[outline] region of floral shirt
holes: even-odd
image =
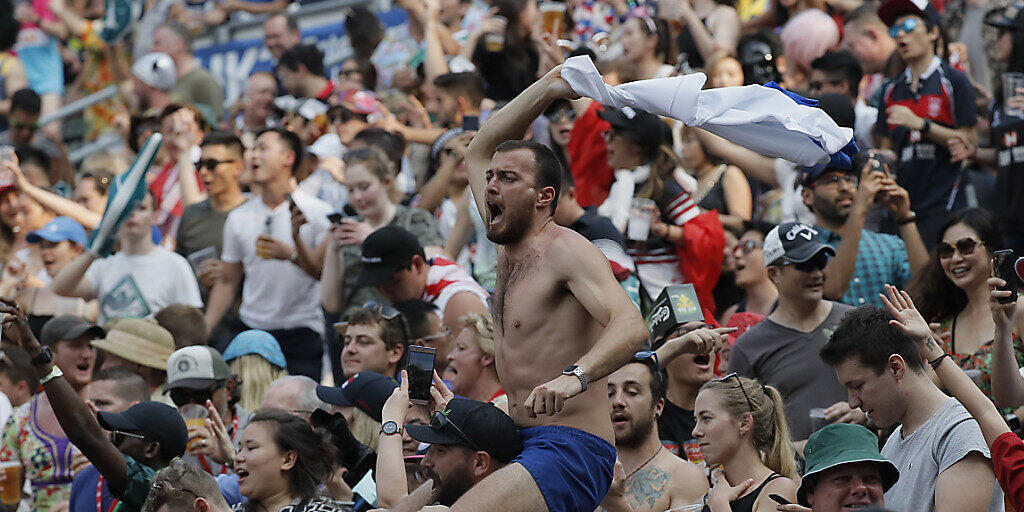
[[[974,354],[962,354],[954,352],[955,340],[952,335],[954,330],[955,321],[951,318],[940,323],[940,334],[950,333],[949,342],[944,337],[940,339],[940,344],[944,351],[952,356],[964,371],[977,370],[981,372],[980,379],[975,379],[983,393],[991,400],[993,397],[991,389],[992,384],[991,367],[991,353],[994,340],[987,340]],[[1018,366],[1024,365],[1024,348],[1021,343],[1021,339],[1014,335],[1013,340],[1014,355]]]
[[[301,503],[300,500],[296,500],[291,504],[282,508],[279,512],[348,512],[352,510],[350,506],[345,505],[335,500],[324,497],[315,497],[310,500],[300,507]],[[247,501],[233,506],[231,510],[237,512],[248,512]]]
[[[21,461],[25,477],[29,480],[32,491],[29,509],[35,511],[48,511],[55,504],[69,501],[72,481],[73,456],[79,452],[69,441],[68,437],[56,437],[44,431],[38,423],[39,395],[15,410],[5,427],[0,442],[0,461]]]

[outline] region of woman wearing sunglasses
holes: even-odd
[[[314,430],[310,424],[296,416],[274,409],[266,409],[256,414],[243,432],[239,447],[234,459],[234,467],[237,474],[240,493],[249,500],[234,506],[232,510],[250,512],[329,512],[346,510],[340,503],[318,494],[318,489],[321,483],[329,480],[334,470],[333,448],[319,431]]]
[[[740,302],[730,307],[722,314],[721,322],[724,326],[735,313],[749,312],[762,316],[767,316],[774,310],[778,303],[778,290],[768,277],[767,267],[764,263],[763,245],[765,234],[757,229],[748,229],[742,235],[732,250],[735,261],[734,283],[743,290],[743,297]]]
[[[990,399],[994,399],[991,368],[995,326],[991,316],[989,301],[990,289],[986,281],[992,274],[992,257],[994,251],[1002,249],[1002,239],[993,214],[979,208],[972,208],[956,213],[942,227],[939,240],[928,263],[911,287],[915,302],[923,315],[937,333],[940,344],[974,380]],[[1018,366],[1024,362],[1020,349],[1021,328],[1019,321],[1014,330],[1015,359]]]
[[[695,403],[696,425],[692,433],[698,441],[703,458],[710,467],[715,468],[712,474],[713,487],[705,497],[703,512],[775,512],[777,505],[768,494],[777,494],[795,503],[799,480],[782,398],[777,389],[733,373],[721,379],[710,381],[701,388]]]

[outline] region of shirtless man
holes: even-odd
[[[605,378],[628,361],[649,335],[641,315],[616,281],[603,254],[582,236],[553,222],[553,214],[559,193],[561,167],[552,150],[539,144],[517,140],[554,99],[578,97],[559,75],[560,66],[545,75],[492,117],[469,145],[466,156],[472,189],[487,230],[487,238],[498,245],[498,277],[493,306],[497,371],[509,399],[510,415],[521,430],[524,452],[512,463],[477,484],[452,506],[455,511],[593,512],[609,490],[616,458]]]

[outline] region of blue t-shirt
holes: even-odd
[[[97,512],[96,497],[96,491],[100,476],[98,470],[93,466],[89,466],[78,474],[74,479],[72,485],[70,499],[70,512]],[[105,481],[102,486],[101,503],[101,512],[108,512],[114,499],[107,486]]]

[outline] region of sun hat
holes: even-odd
[[[166,370],[168,358],[176,350],[172,334],[151,319],[126,318],[117,321],[109,328],[106,337],[92,342],[93,346],[126,360],[162,371]]]
[[[879,453],[877,436],[863,426],[850,424],[830,424],[810,436],[804,448],[805,466],[806,470],[797,492],[798,503],[804,506],[810,506],[806,499],[807,491],[816,485],[816,476],[830,469],[846,464],[866,462],[874,463],[879,467],[884,491],[888,491],[899,478],[899,472],[895,465]]]

